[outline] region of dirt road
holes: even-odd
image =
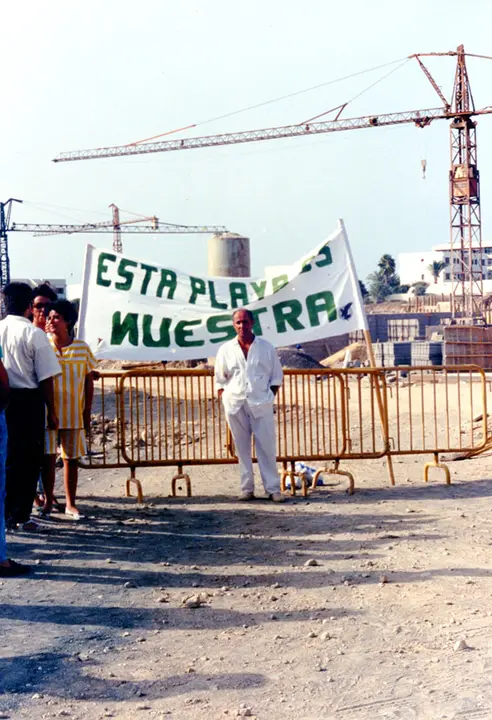
[[[35,564],[31,578],[0,582],[0,718],[136,718],[211,719],[245,716],[266,720],[375,719],[492,718],[492,690],[488,679],[492,665],[492,556],[491,551],[492,483],[489,457],[452,464],[453,486],[435,480],[427,487],[421,481],[422,462],[409,458],[395,464],[398,487],[389,490],[382,461],[351,464],[359,488],[352,498],[344,494],[345,483],[329,477],[327,488],[279,507],[260,499],[250,505],[234,501],[238,480],[236,467],[191,470],[196,498],[167,498],[171,470],[140,472],[148,505],[141,508],[122,496],[124,471],[85,471],[81,473],[80,505],[90,516],[82,525],[55,516],[44,535],[9,535],[11,556]],[[184,607],[183,600],[199,593],[198,608]]]

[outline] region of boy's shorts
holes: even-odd
[[[79,459],[87,454],[87,449],[85,433],[84,429],[64,429],[54,430],[46,429],[45,434],[45,454],[50,455],[56,455],[59,446],[61,449],[61,457],[64,459]]]

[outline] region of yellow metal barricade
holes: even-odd
[[[139,370],[127,372],[121,375],[120,398],[120,415],[123,459],[132,467],[177,466],[177,473],[172,480],[172,493],[176,494],[177,480],[182,479],[186,482],[187,494],[191,496],[191,480],[184,470],[184,466],[234,463],[238,461],[231,452],[231,443],[221,402],[218,400],[212,370],[176,370]]]
[[[311,370],[285,370],[283,383],[276,397],[275,408],[277,423],[277,458],[279,462],[302,460],[308,458],[312,460],[323,459],[327,456],[337,457],[345,452],[345,418],[346,414],[344,384],[343,378],[330,372],[319,373]]]
[[[387,398],[384,373],[377,369],[363,369],[337,369],[331,371],[342,379],[344,387],[346,416],[345,420],[346,436],[346,450],[340,457],[347,459],[373,459],[383,457],[387,452],[388,444],[385,438],[389,432],[384,419],[387,414]],[[382,412],[378,400],[377,384],[379,387],[379,394],[382,406]]]
[[[284,386],[288,383],[289,374],[293,377],[309,373],[312,379],[331,388],[331,417],[320,407],[322,395],[312,393],[309,397],[309,408],[307,413],[317,420],[316,431],[318,436],[329,437],[330,442],[324,445],[324,453],[314,454],[307,446],[302,459],[298,454],[294,458],[310,461],[322,460],[327,464],[318,469],[311,480],[310,487],[314,489],[321,474],[332,474],[344,476],[348,479],[348,494],[354,493],[355,481],[352,473],[340,467],[340,462],[348,460],[381,458],[387,455],[389,446],[388,437],[386,397],[384,374],[377,369],[318,369],[306,371],[293,370],[285,371]],[[283,462],[282,484],[285,488],[285,476],[291,475],[291,493],[295,492],[293,468],[287,473],[285,461],[294,448],[293,442],[286,449],[284,458],[280,458]],[[302,494],[307,495],[308,484],[301,475]],[[338,433],[342,433],[343,440],[338,439]],[[291,425],[290,433],[295,435]],[[331,434],[335,427],[335,435]]]
[[[425,465],[424,479],[432,466],[442,467],[449,482],[449,470],[439,462],[439,454],[446,452],[477,453],[488,445],[486,379],[484,371],[475,366],[447,367],[417,367],[301,370],[286,370],[275,403],[277,430],[277,459],[283,466],[282,483],[285,490],[287,476],[291,478],[291,492],[295,493],[296,477],[301,478],[304,495],[308,489],[305,477],[294,468],[297,461],[334,462],[333,466],[319,469],[310,486],[314,488],[320,471],[347,475],[350,493],[355,487],[351,472],[340,469],[340,462],[414,454],[432,454],[435,462]],[[136,467],[173,466],[178,469],[171,482],[174,495],[178,479],[185,480],[187,491],[191,495],[191,480],[184,470],[185,466],[235,463],[234,449],[211,370],[138,369],[125,372],[102,373],[96,385],[88,457],[82,466],[92,468],[129,467],[131,472],[127,485],[127,494],[132,481],[137,483],[138,497],[142,500],[142,490],[135,476]]]
[[[308,460],[313,461],[340,458],[346,451],[346,395],[344,378],[328,370],[286,370],[284,372],[284,381],[276,396],[275,409],[277,424],[277,460],[282,463],[281,483],[282,489],[286,490],[286,479],[290,478],[291,493],[295,494],[296,478],[300,479],[303,495],[307,494],[308,486],[304,472],[296,471],[295,462]]]
[[[445,471],[446,483],[450,483],[450,473],[447,466],[439,462],[439,455],[443,453],[477,453],[486,446],[488,433],[487,420],[487,390],[485,373],[479,366],[469,366],[427,367],[399,367],[385,370],[388,399],[388,418],[392,441],[390,455],[433,454],[434,460],[424,466],[424,479],[427,480],[430,467],[440,467]]]
[[[94,395],[92,409],[92,418],[90,431],[88,435],[88,456],[79,463],[82,468],[119,468],[128,467],[128,463],[123,454],[121,431],[122,427],[120,416],[120,402],[119,397],[122,372],[98,372],[98,378],[94,385]]]
[[[385,370],[389,424],[392,438],[391,453],[396,455],[422,453],[460,452],[466,450],[476,450],[484,446],[487,435],[487,399],[486,376],[481,368],[474,366],[430,367],[401,367]]]

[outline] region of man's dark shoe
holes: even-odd
[[[31,570],[30,566],[22,564],[8,558],[8,566],[0,566],[0,578],[5,578],[16,577],[28,574]]]

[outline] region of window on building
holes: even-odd
[[[445,273],[445,280],[449,281],[450,279],[450,273]]]

